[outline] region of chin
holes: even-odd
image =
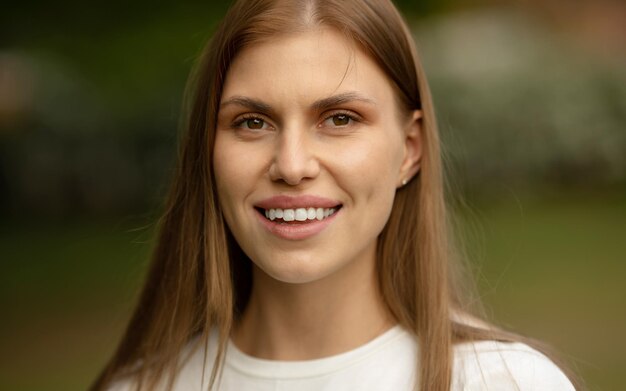
[[[286,256],[282,257],[273,257],[271,262],[254,262],[258,269],[269,277],[277,281],[288,284],[305,284],[320,280],[332,274],[334,270],[330,265],[324,265],[319,262],[320,258],[316,258],[301,256]]]

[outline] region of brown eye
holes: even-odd
[[[246,119],[245,123],[249,129],[261,129],[263,128],[265,123],[264,122],[262,119],[256,118]]]
[[[337,114],[332,117],[332,121],[335,126],[345,126],[349,124],[351,119],[348,115],[342,114]]]
[[[361,117],[358,114],[350,112],[341,112],[335,111],[334,113],[330,113],[326,115],[324,121],[319,125],[327,128],[334,129],[342,133],[350,129],[362,121]]]

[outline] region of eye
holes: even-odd
[[[331,117],[332,121],[335,126],[345,126],[349,124],[351,120],[351,119],[348,115],[344,114],[338,114]]]
[[[253,130],[260,130],[265,129],[269,127],[269,125],[264,119],[257,116],[251,115],[245,115],[239,118],[234,122],[233,126],[237,128]]]
[[[264,127],[265,123],[262,119],[256,118],[252,118],[244,121],[243,124],[247,125],[248,128],[253,129],[261,129]]]
[[[327,117],[324,121],[322,125],[330,127],[346,127],[351,125],[355,122],[358,122],[359,120],[358,116],[344,112],[338,112],[340,113],[335,113]]]

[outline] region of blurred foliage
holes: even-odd
[[[175,155],[180,104],[187,73],[226,8],[227,2],[185,2],[173,4],[89,2],[65,2],[9,3],[0,17],[0,30],[3,41],[0,50],[0,215],[41,216],[107,215],[157,209]],[[623,64],[595,61],[552,32],[535,24],[532,19],[503,8],[444,13],[459,6],[460,2],[408,1],[397,2],[413,21],[433,90],[447,152],[463,189],[493,191],[491,184],[531,187],[538,185],[593,187],[620,187],[626,182],[626,77]]]
[[[189,1],[172,3],[57,1],[7,2],[0,14],[0,258],[4,272],[0,276],[0,303],[6,310],[0,329],[0,390],[84,389],[111,352],[126,321],[150,250],[152,227],[136,230],[144,221],[110,222],[111,216],[157,210],[175,156],[179,110],[185,80],[195,58],[217,24],[229,2]],[[413,25],[435,98],[448,161],[462,190],[481,197],[485,211],[469,219],[470,243],[486,243],[474,252],[479,260],[483,296],[505,323],[517,325],[517,330],[552,342],[565,353],[583,360],[579,368],[592,389],[618,389],[622,377],[625,317],[618,309],[623,301],[624,247],[621,237],[626,230],[623,190],[626,184],[626,67],[622,58],[598,58],[529,16],[505,7],[475,8],[456,0],[397,1]],[[596,193],[589,198],[528,201],[518,211],[510,195],[525,192],[546,195],[546,188],[561,194],[575,190]],[[49,217],[66,217],[62,225],[44,221]],[[618,194],[619,200],[607,200],[610,193]]]
[[[419,24],[415,34],[420,42],[426,69],[432,84],[441,128],[449,157],[456,169],[458,181],[477,192],[493,191],[495,183],[499,186],[553,188],[603,191],[609,188],[622,187],[626,181],[626,64],[619,60],[611,61],[593,56],[557,33],[510,9],[501,8],[459,13]]]
[[[0,72],[6,80],[19,80],[4,95],[26,95],[21,106],[10,112],[0,110],[0,212],[39,215],[61,215],[92,214],[143,210],[152,203],[171,164],[175,149],[179,107],[185,81],[196,54],[210,35],[226,5],[220,2],[187,2],[172,6],[134,3],[132,7],[122,3],[45,3],[36,4],[11,3],[10,12],[2,12],[2,36],[7,38],[0,55]]]

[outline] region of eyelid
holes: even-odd
[[[352,121],[357,122],[363,122],[364,118],[360,115],[352,110],[342,109],[337,109],[333,110],[330,110],[324,113],[322,117],[323,118],[321,122],[320,127],[328,120],[337,115],[345,115],[349,117]]]
[[[244,122],[251,119],[258,119],[262,120],[267,127],[268,128],[274,128],[267,116],[257,113],[244,113],[235,117],[235,118],[232,122],[231,126],[237,129],[241,129]],[[245,128],[245,129],[255,131],[253,130],[259,131],[267,128],[258,129],[253,129]]]

